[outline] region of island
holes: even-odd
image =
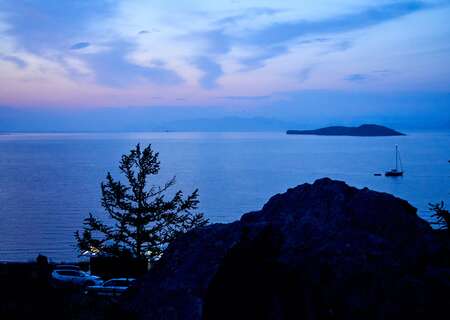
[[[381,136],[401,136],[405,135],[405,134],[389,128],[384,126],[372,124],[364,124],[357,127],[335,126],[326,127],[314,130],[287,130],[286,134],[293,135],[313,135],[336,136],[368,136],[372,137]]]

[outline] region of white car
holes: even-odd
[[[106,281],[102,285],[87,286],[85,293],[87,294],[107,296],[118,296],[124,293],[128,288],[134,284],[136,280],[131,278],[117,278]]]
[[[102,284],[103,282],[99,277],[95,276],[83,271],[77,270],[57,269],[52,272],[51,276],[53,281],[55,285],[66,286],[77,286],[82,287]]]
[[[53,268],[56,270],[70,270],[81,271],[81,268],[79,266],[75,265],[57,265]]]

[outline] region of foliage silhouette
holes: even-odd
[[[431,216],[432,217],[436,219],[436,223],[435,221],[434,224],[439,225],[440,229],[444,229],[448,231],[450,234],[450,213],[449,211],[445,209],[445,206],[443,200],[439,203],[434,204],[430,203],[429,206],[430,210],[434,212]]]
[[[101,203],[110,219],[114,221],[113,225],[105,223],[90,213],[84,221],[84,227],[82,233],[76,231],[75,236],[80,253],[86,252],[110,255],[120,257],[132,255],[136,258],[153,260],[159,258],[169,243],[180,234],[204,225],[208,222],[201,213],[194,212],[198,207],[198,189],[184,198],[183,191],[177,191],[167,200],[165,194],[175,183],[175,176],[161,186],[152,185],[148,186],[148,181],[150,177],[158,174],[160,169],[159,153],[153,151],[150,144],[142,150],[139,144],[127,154],[122,156],[119,167],[120,171],[126,178],[126,184],[114,179],[108,171],[106,179],[101,185],[102,198]]]

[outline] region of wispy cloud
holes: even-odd
[[[226,54],[231,50],[233,38],[225,33],[224,29],[216,29],[202,32],[196,32],[180,37],[180,39],[189,43],[193,41],[199,43],[201,49],[204,53],[213,54]]]
[[[22,69],[26,67],[28,65],[24,60],[20,58],[15,56],[7,55],[0,54],[0,60],[10,62],[14,64],[18,67]]]
[[[266,7],[253,7],[255,8],[250,8],[246,9],[243,13],[241,13],[234,15],[229,16],[222,18],[215,23],[221,26],[232,24],[230,25],[232,25],[237,23],[241,21],[243,21],[254,18],[258,16],[270,16],[280,12],[282,10]]]
[[[84,29],[88,22],[96,19],[100,14],[105,15],[116,7],[112,1],[103,0],[85,2],[80,1],[3,1],[0,5],[0,10],[5,13],[8,18],[11,27],[8,32],[20,41],[21,46],[33,52],[45,52],[59,47],[61,48],[65,46],[67,39],[76,38],[86,30]]]
[[[153,28],[149,30],[142,30],[138,32],[138,35],[144,35],[153,33],[160,32],[160,30],[156,28]]]
[[[298,74],[298,79],[300,83],[307,81],[310,77],[313,67],[311,66],[307,66],[309,67],[302,68]]]
[[[81,42],[74,44],[69,48],[73,50],[78,50],[86,48],[90,46],[90,43],[88,42]]]
[[[285,46],[272,46],[274,47],[269,47],[257,53],[252,56],[240,59],[240,63],[244,65],[242,71],[246,71],[255,69],[263,67],[266,60],[270,59],[288,52],[288,48]]]
[[[303,36],[330,33],[340,33],[368,27],[388,21],[409,14],[419,11],[428,7],[426,3],[415,1],[397,3],[378,6],[360,12],[314,21],[303,20],[280,23],[275,23],[265,28],[249,34],[241,39],[244,42],[264,46],[277,44],[292,40]]]
[[[148,104],[169,105],[179,97],[186,97],[186,104],[252,104],[251,100],[262,105],[275,92],[286,90],[343,90],[353,84],[353,89],[364,90],[408,89],[413,90],[424,87],[436,90],[448,90],[449,77],[448,22],[450,8],[448,0],[385,0],[378,2],[370,0],[347,0],[336,6],[327,5],[320,1],[294,2],[266,2],[260,7],[254,7],[255,2],[219,0],[207,4],[200,1],[184,1],[180,2],[128,0],[62,1],[28,1],[0,0],[0,60],[4,70],[0,70],[0,104],[6,93],[14,100],[15,92],[27,93],[30,101],[43,95],[41,88],[66,88],[49,99],[71,101],[89,91],[96,99],[117,104],[118,96],[137,105]],[[408,29],[408,38],[403,31]]]
[[[347,81],[358,83],[365,81],[367,81],[369,79],[369,75],[365,74],[350,74],[343,78]]]
[[[380,69],[382,70],[375,70],[364,73],[356,73],[350,74],[344,77],[344,80],[355,83],[364,83],[368,81],[378,81],[382,80],[392,74],[393,73],[389,70],[385,69]]]
[[[163,60],[159,59],[152,59],[150,62],[153,66],[162,67],[166,65],[166,64]]]
[[[226,96],[218,97],[219,99],[234,100],[264,100],[269,99],[273,96],[269,95],[256,95],[254,96]]]
[[[123,42],[110,43],[110,50],[103,51],[96,53],[83,55],[81,58],[85,60],[94,72],[96,80],[100,83],[108,86],[117,87],[126,87],[144,81],[160,85],[176,85],[184,82],[177,72],[169,69],[160,65],[147,66],[139,65],[130,61],[128,56],[133,50],[133,43]]]
[[[218,86],[217,81],[223,74],[222,66],[210,58],[206,56],[201,56],[194,59],[193,63],[198,69],[202,71],[203,75],[201,77],[199,81],[200,85],[205,89],[213,89]]]
[[[321,34],[336,34],[365,28],[392,20],[430,7],[427,3],[416,1],[405,1],[398,3],[392,3],[376,6],[354,13],[336,16],[318,20],[301,20],[285,22],[275,22],[263,28],[252,30],[245,30],[241,35],[228,33],[222,28],[207,32],[195,34],[195,36],[202,39],[206,44],[207,51],[214,54],[226,54],[235,46],[254,47],[255,54],[240,59],[240,63],[244,65],[243,72],[263,67],[266,60],[288,53],[288,43],[298,39],[297,45],[301,45],[328,42],[332,40],[328,37],[320,37]],[[268,8],[250,10],[239,15],[230,16],[219,20],[219,25],[233,24],[243,20],[249,19],[253,16],[262,15],[275,15],[279,10]],[[348,50],[353,44],[348,39],[333,43],[324,53]],[[316,36],[316,38],[308,39],[301,39],[310,36]]]
[[[331,40],[323,43],[325,43],[320,53],[322,55],[327,55],[333,53],[340,52],[348,50],[352,48],[354,44],[352,41],[348,40],[344,40],[340,39],[342,40]]]

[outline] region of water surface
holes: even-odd
[[[161,183],[173,175],[177,176],[177,187],[187,192],[200,188],[201,209],[212,222],[229,222],[237,219],[245,212],[258,209],[273,195],[284,191],[288,188],[326,176],[345,181],[352,185],[390,193],[405,199],[417,207],[422,217],[429,218],[428,203],[443,200],[449,202],[450,184],[450,133],[415,133],[398,137],[335,137],[286,135],[282,133],[137,133],[97,134],[79,133],[75,134],[22,134],[0,135],[0,260],[33,260],[38,253],[48,255],[53,261],[77,259],[73,233],[82,227],[82,220],[90,211],[101,216],[100,199],[100,184],[108,170],[118,177],[117,166],[121,155],[131,149],[136,143],[151,144],[160,154],[162,170],[155,183]],[[382,172],[394,166],[394,146],[399,145],[406,175],[400,178],[375,177],[374,173]]]

